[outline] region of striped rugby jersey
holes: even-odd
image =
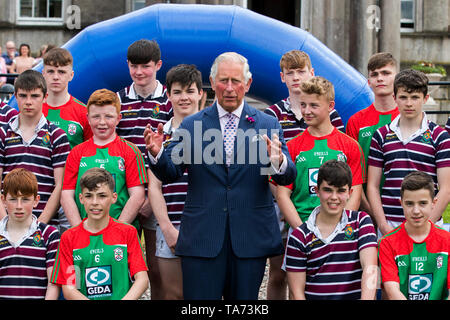
[[[33,216],[33,221],[28,231],[20,241],[21,242],[14,245],[9,241],[6,226],[8,219],[8,215],[0,221],[0,299],[44,299],[48,283],[47,269],[53,267],[60,237],[59,233],[55,227],[37,221],[36,217]]]
[[[38,182],[38,193],[40,196],[40,200],[33,212],[38,218],[45,207],[50,196],[54,189],[55,184],[54,177],[54,169],[64,167],[68,155],[70,151],[70,146],[66,135],[64,131],[50,122],[42,115],[42,116],[35,130],[35,134],[28,143],[23,141],[19,128],[19,116],[15,117],[7,124],[0,128],[0,165],[3,170],[3,175],[2,179],[11,171],[16,168],[24,168],[34,173]],[[55,216],[48,224],[54,225],[58,224],[58,220]]]
[[[174,182],[166,184],[162,184],[162,192],[166,204],[168,216],[173,225],[179,225],[181,222],[181,216],[183,212],[188,186],[188,174],[186,169],[183,175],[179,179]],[[164,126],[164,138],[166,142],[171,138],[173,133],[176,130],[172,130],[172,117]]]
[[[393,122],[380,128],[375,132],[371,142],[368,165],[383,168],[385,179],[381,192],[381,200],[387,221],[401,222],[405,221],[400,201],[400,193],[401,183],[407,174],[414,171],[422,171],[428,173],[433,179],[435,183],[435,188],[437,191],[437,169],[450,166],[450,136],[445,130],[434,123],[427,120],[425,113],[420,129],[410,137],[406,139],[402,139],[398,125],[400,117],[395,118]]]
[[[144,157],[146,164],[148,168],[147,159],[147,151],[145,147],[144,132],[146,125],[150,123],[152,130],[156,130],[159,123],[165,124],[171,118],[173,113],[171,104],[167,97],[166,88],[157,80],[157,86],[153,94],[144,99],[137,94],[134,89],[134,83],[131,85],[117,92],[121,103],[121,113],[122,117],[116,129],[117,134],[121,137],[135,144],[140,150]]]
[[[450,134],[450,117],[449,117],[447,122],[445,126],[446,129],[449,134]]]
[[[115,181],[115,191],[118,196],[117,200],[111,207],[110,214],[113,218],[117,218],[121,215],[122,210],[129,198],[128,188],[138,186],[143,184],[147,184],[148,180],[147,172],[145,168],[143,157],[138,148],[132,143],[126,140],[116,136],[115,140],[103,146],[99,146],[95,144],[92,138],[75,147],[70,153],[67,159],[63,184],[63,190],[75,190],[75,200],[82,219],[86,217],[86,212],[84,206],[80,203],[78,195],[81,191],[79,182],[83,174],[89,169],[95,167],[100,167],[105,169],[112,174]],[[133,224],[138,227],[137,216]]]
[[[321,210],[318,206],[311,214],[307,221],[293,231],[289,236],[286,249],[284,267],[287,272],[306,272],[305,296],[307,300],[328,300],[361,299],[361,285],[362,269],[359,254],[364,249],[377,246],[377,239],[372,222],[367,212],[344,210],[341,219],[333,233],[329,235],[327,239],[323,239],[318,228],[315,224],[317,215]]]
[[[308,126],[303,118],[298,119],[292,111],[290,106],[290,102],[289,98],[284,99],[265,109],[264,112],[268,114],[277,118],[282,128],[285,141],[287,142],[299,134],[306,130]],[[344,132],[344,125],[341,118],[335,108],[330,113],[330,118],[332,125],[342,132]]]
[[[3,102],[0,101],[0,126],[2,126],[9,122],[13,117],[19,113],[17,110],[11,107]]]

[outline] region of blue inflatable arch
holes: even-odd
[[[371,104],[373,100],[373,93],[362,75],[308,32],[237,6],[211,5],[156,4],[112,19],[89,26],[64,45],[73,54],[75,75],[68,90],[76,97],[85,102],[93,91],[100,88],[106,88],[117,91],[131,82],[126,61],[127,48],[132,42],[143,38],[156,40],[161,47],[163,66],[158,75],[159,80],[164,84],[165,75],[169,68],[180,63],[195,64],[203,74],[203,81],[208,86],[210,68],[216,56],[226,51],[236,51],[248,59],[253,80],[249,95],[269,103],[274,103],[288,96],[288,91],[280,80],[279,60],[284,53],[293,49],[303,50],[309,54],[316,74],[324,77],[331,81],[335,87],[336,97],[336,107],[345,124],[353,113]],[[42,65],[37,65],[36,70],[42,70]]]

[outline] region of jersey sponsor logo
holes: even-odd
[[[301,156],[301,153],[296,157],[295,162],[296,163],[301,162],[305,162],[306,160],[307,159],[303,156]]]
[[[77,129],[75,124],[70,123],[68,126],[68,133],[71,135],[75,135],[76,133],[76,131]]]
[[[123,253],[123,249],[119,247],[118,247],[113,250],[114,252],[114,256],[115,260],[119,262],[120,261],[122,260],[124,256]]]
[[[317,181],[319,168],[309,168],[308,171],[308,177],[309,181],[308,184],[309,188],[309,192],[310,196],[317,196],[317,194],[315,192],[315,186],[317,186]]]
[[[111,275],[112,269],[110,265],[106,266],[100,266],[96,267],[86,268],[85,273],[85,277],[87,293],[87,298],[100,297],[106,297],[112,295],[112,286]]]
[[[372,136],[372,132],[368,131],[364,132],[360,135],[364,138],[367,138]]]
[[[397,137],[395,133],[388,133],[385,138],[386,141],[396,139]]]
[[[407,265],[405,261],[401,261],[401,260],[397,262],[398,267],[407,267]]]
[[[422,275],[409,275],[409,287],[408,291],[410,300],[428,300],[431,290],[433,279],[433,274],[424,274]]]

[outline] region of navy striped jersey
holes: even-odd
[[[299,134],[305,131],[308,126],[303,118],[297,119],[290,106],[290,102],[289,97],[280,101],[275,104],[264,110],[265,113],[276,117],[281,125],[283,132],[284,138],[286,142],[290,140]],[[330,113],[330,118],[332,125],[345,134],[344,125],[341,118],[336,109],[333,109]]]
[[[361,211],[344,210],[340,221],[333,232],[327,238],[323,239],[318,228],[315,224],[317,215],[321,210],[318,206],[311,214],[307,221],[293,231],[288,238],[285,256],[285,271],[290,272],[306,272],[305,296],[307,300],[334,300],[361,299],[361,285],[362,269],[359,256],[360,252],[364,249],[377,246],[377,240],[374,227],[368,214]]]
[[[162,193],[164,197],[167,209],[168,216],[173,225],[179,225],[181,222],[181,217],[184,207],[188,186],[188,174],[186,169],[183,175],[173,183],[162,184]],[[164,126],[165,141],[167,141],[171,138],[174,131],[172,128],[172,119],[170,119]]]
[[[59,233],[55,227],[39,222],[33,216],[33,221],[27,233],[20,241],[20,243],[12,244],[8,238],[8,234],[5,228],[9,217],[5,217],[0,222],[0,299],[44,299],[48,283],[47,269],[53,266],[60,238]]]
[[[37,206],[32,212],[39,217],[46,205],[55,186],[54,173],[54,168],[63,168],[70,150],[69,141],[64,131],[55,125],[51,123],[43,115],[35,130],[35,135],[27,142],[23,141],[19,128],[19,116],[15,117],[11,121],[0,128],[0,165],[3,170],[3,175],[2,179],[11,171],[16,168],[24,168],[34,173],[38,182],[38,193],[40,196],[40,200]],[[55,217],[48,223],[54,225],[58,224],[58,219]]]
[[[14,116],[18,114],[18,111],[15,109],[4,103],[0,101],[0,126],[2,126],[10,121]]]
[[[172,116],[172,107],[170,102],[167,97],[166,88],[158,81],[157,86],[153,94],[145,98],[139,96],[134,89],[134,83],[128,87],[124,88],[117,93],[121,103],[121,113],[122,117],[116,129],[117,134],[122,138],[134,143],[139,149],[144,156],[146,167],[148,167],[147,151],[145,147],[144,132],[146,125],[150,123],[152,130],[156,130],[159,123],[165,124]]]
[[[373,136],[370,148],[368,165],[383,168],[385,179],[381,192],[381,200],[387,221],[402,222],[405,220],[400,201],[400,190],[402,181],[407,174],[414,171],[422,171],[428,173],[433,179],[435,183],[435,188],[437,191],[437,169],[446,167],[450,167],[450,135],[442,128],[436,124],[428,120],[424,114],[421,129],[408,138],[404,139],[399,138],[401,135],[398,125],[400,117],[395,118],[393,122],[378,129]]]
[[[445,127],[448,133],[450,134],[450,117],[449,117]]]

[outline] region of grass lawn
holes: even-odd
[[[444,223],[450,223],[450,206],[449,204],[444,212],[443,217]]]

